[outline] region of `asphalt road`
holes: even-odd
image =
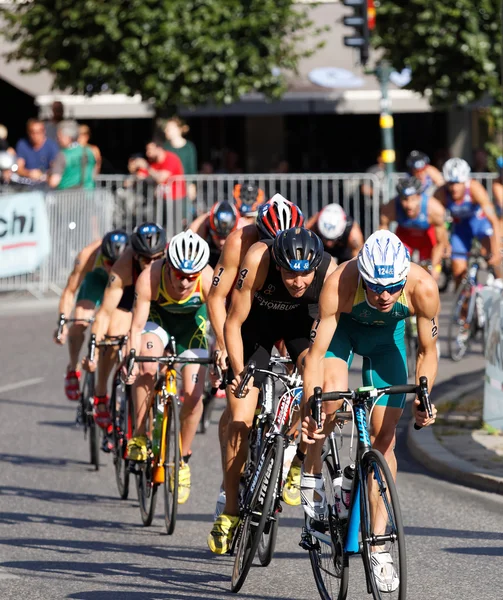
[[[125,502],[118,499],[111,459],[103,455],[103,469],[96,473],[88,466],[88,450],[81,431],[74,428],[75,407],[63,396],[63,375],[67,350],[58,348],[50,340],[57,312],[45,310],[38,313],[9,314],[0,318],[2,340],[0,354],[0,600],[104,599],[139,600],[170,599],[216,599],[228,597],[232,558],[213,556],[205,546],[221,476],[215,424],[206,435],[197,435],[192,462],[193,483],[190,501],[180,508],[176,533],[170,537],[165,534],[160,498],[157,515],[151,528],[142,527],[134,488]],[[407,537],[409,584],[408,598],[412,600],[458,600],[465,598],[496,600],[503,596],[503,498],[458,486],[431,476],[411,458],[405,447],[406,418],[401,421],[397,447],[399,470],[398,484]],[[286,508],[282,516],[275,557],[269,568],[253,567],[240,595],[249,599],[305,600],[318,598],[307,554],[299,548],[301,508]],[[437,383],[462,386],[463,382],[480,376],[484,361],[477,351],[458,364],[442,359]],[[350,600],[366,599],[360,558],[354,557],[350,566]],[[445,318],[441,319],[441,337],[445,339]]]

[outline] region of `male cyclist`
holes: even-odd
[[[235,205],[226,201],[222,201],[213,205],[210,211],[196,218],[190,225],[190,229],[207,241],[210,249],[210,256],[209,263],[212,268],[216,266],[226,240],[232,231],[238,227],[239,214]]]
[[[245,388],[246,397],[238,399],[234,394],[240,382],[246,364],[251,360],[255,361],[258,368],[267,369],[272,349],[277,340],[283,339],[292,361],[302,370],[302,360],[309,346],[309,337],[313,319],[309,311],[309,305],[317,304],[322,286],[327,276],[335,270],[335,262],[323,249],[323,244],[317,235],[305,228],[293,228],[279,233],[275,239],[257,242],[248,251],[241,266],[237,283],[232,296],[232,302],[225,325],[225,338],[230,364],[227,380],[229,384],[228,400],[231,416],[229,424],[224,478],[226,497],[224,512],[218,516],[208,537],[208,545],[213,553],[222,554],[228,552],[234,533],[239,522],[238,496],[240,475],[246,459],[248,435],[257,405],[259,390],[264,377],[259,374],[255,376],[252,386]]]
[[[306,225],[307,228],[315,232],[322,240],[326,251],[340,264],[356,256],[363,243],[364,239],[360,226],[351,217],[347,216],[345,212],[340,205],[333,203],[326,206],[319,212],[309,219]]]
[[[177,354],[184,357],[205,358],[209,356],[207,334],[207,316],[205,302],[211,286],[213,271],[208,264],[209,250],[208,243],[190,229],[173,237],[169,243],[165,259],[155,262],[149,270],[141,274],[136,285],[136,298],[128,350],[134,349],[142,356],[162,356],[171,336],[175,337]],[[191,447],[203,410],[202,398],[206,368],[197,364],[186,364],[181,371],[183,402],[180,414],[181,444],[182,461],[179,476],[178,503],[183,504],[189,499],[191,476],[188,462],[192,454]],[[133,384],[133,395],[136,412],[136,427],[133,438],[128,441],[128,458],[133,461],[145,461],[147,457],[147,445],[145,416],[149,397],[153,391],[158,367],[155,363],[144,363],[140,369],[137,363],[128,382]]]
[[[396,235],[388,231],[377,231],[367,239],[358,256],[338,268],[327,280],[321,293],[319,305],[319,318],[313,326],[311,334],[312,344],[305,359],[304,378],[304,400],[311,399],[315,387],[320,386],[325,391],[348,390],[348,370],[355,353],[364,357],[362,377],[364,385],[378,386],[407,384],[407,364],[404,340],[404,318],[416,314],[419,342],[416,371],[416,381],[421,376],[427,376],[430,390],[436,378],[438,361],[436,347],[438,324],[439,292],[434,279],[421,267],[411,263],[408,251]],[[326,517],[326,500],[322,475],[321,453],[324,435],[334,428],[333,414],[342,402],[324,403],[324,411],[327,416],[322,435],[309,415],[303,421],[303,437],[310,444],[303,467],[301,490],[302,501],[306,514],[313,519],[323,521]],[[398,466],[394,453],[396,428],[405,404],[405,395],[385,395],[380,398],[373,409],[370,423],[372,446],[384,455],[395,478]],[[393,591],[399,584],[389,553],[376,553],[372,560],[381,591]],[[426,413],[418,410],[418,399],[413,403],[413,414],[418,425],[425,426],[433,423]]]
[[[255,223],[234,231],[229,235],[225,243],[219,260],[215,268],[214,276],[208,299],[208,312],[213,332],[216,338],[216,347],[219,367],[223,370],[227,370],[227,354],[224,337],[224,328],[230,296],[237,280],[240,266],[246,254],[252,245],[260,240],[273,239],[281,231],[300,226],[304,223],[304,218],[299,208],[279,194],[275,194],[268,202],[262,205],[258,211]],[[230,415],[228,407],[223,411],[219,424],[219,438],[222,456],[222,470],[225,471],[226,435]],[[221,488],[217,504],[216,517],[222,511],[225,503],[225,491]],[[292,483],[289,475],[285,489]]]
[[[241,217],[239,225],[241,227],[248,224],[253,224],[259,208],[265,201],[265,196],[264,191],[254,182],[248,181],[241,184],[235,184],[233,191],[233,196],[238,210]]]
[[[411,176],[399,180],[397,186],[398,195],[387,204],[382,205],[380,216],[380,229],[389,229],[391,221],[397,223],[396,234],[405,245],[411,255],[417,250],[419,254],[419,261],[431,261],[431,273],[437,282],[441,271],[441,261],[449,245],[447,231],[445,227],[446,216],[444,207],[437,198],[431,197],[423,190],[423,185],[418,178]]]
[[[435,196],[445,207],[450,213],[453,220],[451,235],[452,274],[458,286],[467,270],[467,259],[474,238],[479,238],[484,249],[490,253],[488,262],[494,269],[496,277],[501,277],[501,262],[499,224],[494,207],[489,198],[487,192],[480,182],[470,178],[471,169],[467,162],[459,158],[454,158],[447,161],[443,168],[443,176],[446,183],[435,192]]]
[[[166,246],[166,234],[163,228],[155,223],[147,222],[137,227],[131,235],[130,245],[116,263],[111,271],[101,306],[97,313],[91,330],[96,336],[97,342],[101,341],[107,333],[111,336],[121,336],[127,334],[131,326],[131,315],[134,299],[134,287],[141,272],[150,266],[153,261],[163,257]],[[95,403],[97,407],[96,418],[97,424],[104,428],[109,428],[110,418],[108,407],[107,382],[116,358],[116,352],[109,347],[100,362],[100,369],[104,374],[103,378],[96,387],[96,396]],[[93,372],[96,368],[100,353],[97,347],[94,362],[84,359],[84,367]]]
[[[70,361],[68,365],[65,380],[65,392],[68,400],[78,400],[80,394],[79,383],[81,374],[79,368],[79,355],[85,337],[85,333],[89,323],[84,321],[93,317],[95,309],[100,306],[107,283],[109,273],[115,263],[124,252],[128,243],[128,236],[124,231],[114,230],[106,234],[102,240],[94,242],[85,247],[77,256],[73,268],[59,302],[58,313],[64,315],[69,318],[74,306],[75,296],[78,290],[74,314],[74,318],[83,320],[72,324],[68,331],[66,325],[59,340],[55,334],[54,339],[57,344],[64,344],[68,336]]]
[[[415,150],[413,150],[407,157],[406,162],[407,172],[412,176],[416,177],[421,181],[424,191],[430,195],[434,192],[435,189],[443,184],[444,180],[441,173],[437,168],[430,164],[430,159],[425,153]]]

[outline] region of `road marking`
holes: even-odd
[[[0,393],[7,392],[16,389],[18,389],[35,385],[44,381],[44,377],[39,377],[37,378],[27,379],[23,381],[16,383],[6,385],[0,387]]]

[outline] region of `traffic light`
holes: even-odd
[[[365,65],[369,57],[369,25],[368,16],[369,3],[373,10],[373,0],[343,0],[343,5],[353,8],[353,15],[344,17],[343,20],[344,25],[354,28],[354,34],[350,36],[344,36],[344,45],[353,48],[359,48],[360,54],[360,61],[362,65]],[[376,14],[374,12],[372,16]]]

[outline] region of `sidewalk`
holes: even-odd
[[[435,400],[438,412],[437,420],[434,426],[425,428],[418,432],[413,429],[413,421],[409,424],[407,445],[414,458],[428,469],[449,480],[480,490],[503,494],[503,433],[489,431],[482,423],[483,381],[478,379],[456,390],[452,390]]]

